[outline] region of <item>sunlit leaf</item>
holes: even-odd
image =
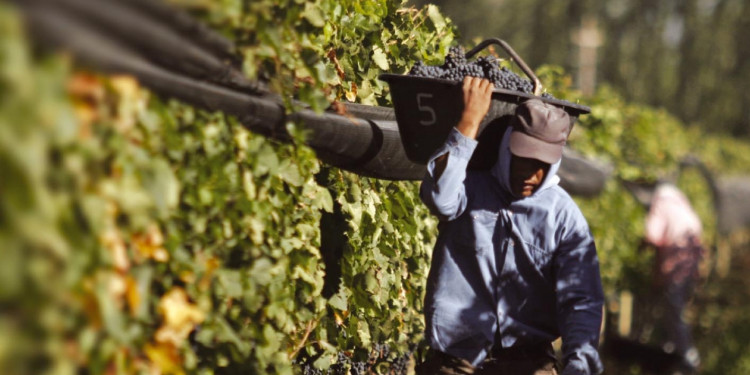
[[[373,49],[373,60],[379,68],[385,71],[387,71],[390,67],[387,56],[386,55],[382,49],[378,46],[374,46]]]

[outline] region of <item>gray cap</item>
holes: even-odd
[[[511,121],[513,128],[510,137],[510,149],[512,154],[517,156],[536,159],[550,164],[554,164],[561,159],[563,147],[571,130],[571,120],[567,112],[560,108],[537,99],[531,99],[517,106],[515,115]]]

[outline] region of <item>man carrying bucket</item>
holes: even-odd
[[[556,175],[571,125],[570,116],[563,110],[535,99],[520,104],[500,143],[497,163],[488,171],[467,171],[466,167],[476,146],[479,125],[489,108],[493,86],[489,81],[467,76],[463,83],[464,108],[461,120],[451,131],[445,143],[431,158],[420,191],[421,199],[439,219],[439,235],[434,249],[425,302],[426,337],[431,347],[427,360],[417,368],[417,374],[502,374],[525,375],[557,374],[555,354],[551,342],[562,337],[562,374],[599,374],[602,370],[597,348],[602,317],[603,294],[595,245],[584,217],[570,196],[557,185],[559,179]]]

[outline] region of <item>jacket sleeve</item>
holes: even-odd
[[[602,320],[604,299],[595,244],[587,225],[579,226],[571,231],[563,241],[555,258],[555,265],[558,325],[562,338],[562,347],[564,368],[560,375],[590,375],[599,374],[604,370],[598,353],[599,334]],[[580,219],[585,223],[585,219],[580,215]]]
[[[467,201],[464,183],[466,176],[466,168],[478,142],[461,134],[457,129],[452,128],[444,145],[434,153],[427,165],[427,172],[422,181],[420,192],[420,197],[434,215],[442,221],[450,221],[461,215],[465,209]],[[440,175],[436,177],[436,158],[448,153],[446,166]]]

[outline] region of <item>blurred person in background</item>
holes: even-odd
[[[645,221],[645,231],[644,246],[650,245],[656,252],[654,275],[654,284],[664,306],[663,320],[668,340],[664,346],[665,351],[678,354],[682,360],[674,374],[695,374],[700,362],[698,350],[694,346],[690,328],[683,318],[683,312],[694,292],[696,283],[699,277],[699,264],[705,252],[702,242],[702,223],[686,197],[673,183],[661,182],[657,186],[651,199],[649,211]]]

